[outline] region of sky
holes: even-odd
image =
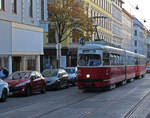
[[[124,2],[123,8],[124,8],[132,15],[136,17],[145,25],[148,30],[150,30],[150,0],[123,0]],[[136,6],[138,6],[139,10],[136,9]],[[144,21],[144,20],[146,20],[145,24]]]

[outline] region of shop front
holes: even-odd
[[[69,67],[76,67],[77,65],[77,48],[73,48],[71,49],[67,47],[63,47],[61,50],[61,56],[60,63],[60,67],[64,68]],[[57,68],[57,60],[56,55],[57,55],[56,51],[57,52],[56,48],[52,48],[48,47],[50,48],[45,48],[44,50],[44,54],[45,55],[41,56],[41,68],[42,66],[41,70],[47,69],[50,68]]]

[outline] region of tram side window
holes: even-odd
[[[139,63],[140,65],[144,65],[146,62],[144,58],[140,58],[139,60],[140,62]]]
[[[134,57],[130,56],[128,56],[127,59],[127,65],[134,65],[135,61],[134,63],[135,60]]]
[[[123,64],[123,60],[121,56],[118,54],[110,54],[110,59],[111,65],[122,65]]]
[[[125,60],[123,55],[120,55],[120,65],[124,65],[124,62]]]
[[[110,60],[109,53],[103,53],[103,64],[104,66],[107,65],[105,66],[110,65]]]

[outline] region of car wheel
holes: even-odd
[[[32,95],[32,91],[30,86],[29,85],[26,89],[25,94],[27,96],[31,96]]]
[[[46,91],[46,85],[44,85],[46,84],[42,85],[41,93],[45,93]]]
[[[60,89],[63,89],[64,87],[64,82],[62,81],[60,81],[59,86]]]
[[[5,88],[2,93],[2,95],[0,101],[5,102],[7,98],[7,90]]]

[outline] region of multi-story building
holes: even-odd
[[[123,1],[121,0],[112,0],[112,32],[113,34],[112,43],[116,45],[121,46],[123,40],[122,33],[122,7]]]
[[[41,12],[41,4],[40,0],[0,0],[0,37],[0,66],[2,66],[7,67],[10,73],[14,71],[23,70],[36,70],[40,71],[40,55],[43,54],[43,30],[40,26]]]
[[[135,53],[143,54],[143,55],[147,56],[147,49],[146,38],[145,34],[146,30],[144,25],[136,18],[134,18],[133,21],[133,48]]]
[[[127,50],[132,51],[134,52],[133,47],[132,48],[133,44],[133,39],[132,41],[133,33],[133,16],[124,9],[122,11],[122,38],[123,38],[121,47]]]

